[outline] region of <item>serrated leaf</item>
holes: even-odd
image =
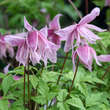
[[[2,87],[4,94],[5,95],[6,95],[9,89],[13,83],[13,80],[12,75],[9,75],[5,77],[2,82]]]
[[[58,102],[57,106],[59,109],[60,110],[70,110],[69,107],[69,105],[65,103],[61,102]]]
[[[85,108],[80,98],[72,96],[72,98],[67,100],[66,103],[67,103],[72,106],[79,108],[83,110],[85,110]]]

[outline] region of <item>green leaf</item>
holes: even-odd
[[[5,99],[1,99],[0,102],[0,110],[8,110],[8,103],[9,105],[8,100]]]
[[[61,102],[58,102],[57,106],[59,109],[60,110],[70,110],[69,107],[69,105],[65,103]]]
[[[2,84],[2,88],[4,93],[4,95],[6,95],[9,89],[13,83],[14,79],[13,81],[12,75],[10,75],[6,76],[3,80]]]
[[[72,97],[72,98],[67,100],[66,103],[67,103],[72,106],[75,107],[79,108],[83,110],[85,110],[85,108],[80,98],[73,96]]]
[[[58,94],[57,98],[59,102],[60,101],[64,101],[68,93],[66,89],[62,89]]]
[[[34,89],[36,89],[36,87],[38,84],[38,78],[34,75],[30,75],[30,81]]]

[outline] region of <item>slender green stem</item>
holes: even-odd
[[[79,63],[79,58],[78,58],[75,71],[74,76],[72,81],[72,85],[70,86],[68,96],[70,96],[71,91],[73,87],[75,79],[77,74]]]
[[[64,61],[63,66],[62,66],[60,74],[57,81],[57,83],[58,85],[61,78],[63,72],[64,66],[68,57],[68,53],[67,51]]]
[[[24,102],[24,108],[25,106],[25,79],[26,67],[24,65],[24,87],[23,96],[24,100],[23,98]]]

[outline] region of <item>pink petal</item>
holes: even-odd
[[[60,29],[59,19],[61,15],[62,16],[61,14],[57,14],[54,18],[49,24],[49,29],[57,30]]]
[[[40,30],[40,34],[41,32],[43,36],[47,38],[48,34],[48,29],[46,25],[45,27]]]
[[[11,64],[10,63],[4,67],[3,71],[6,75],[8,73],[9,69],[9,68]]]
[[[85,28],[86,26],[87,28],[95,30],[99,32],[103,32],[107,30],[106,29],[102,29],[94,25],[90,24],[85,24]]]
[[[37,49],[38,41],[38,32],[36,31],[32,31],[28,33],[27,42],[29,48],[33,50],[33,51]]]
[[[76,51],[72,53],[72,57],[73,69],[74,73],[76,68],[75,64],[75,60],[77,56],[77,52]]]
[[[98,8],[94,8],[91,12],[91,13],[87,15],[80,20],[79,25],[83,25],[89,23],[94,20],[98,15],[99,17],[100,11],[100,9]]]
[[[91,31],[88,29],[84,27],[80,27],[82,28],[78,28],[78,31],[80,35],[81,36],[88,40],[90,43],[97,41],[95,40],[100,40],[101,38],[96,35]]]
[[[24,67],[27,63],[28,56],[29,54],[29,50],[27,46],[26,42],[22,43],[21,45],[19,45],[16,57],[16,59],[19,63],[24,65]]]
[[[29,24],[25,16],[24,17],[24,26],[28,31],[32,31],[33,27]]]
[[[66,40],[65,46],[64,47],[64,51],[67,52],[72,48],[74,40],[74,35],[75,34],[71,33]]]
[[[102,62],[110,62],[110,55],[100,55],[99,57],[98,55],[98,60]]]
[[[70,36],[73,31],[75,30],[77,25],[71,25],[67,27],[59,30],[55,32],[57,35],[61,37],[61,40],[65,40],[69,37],[67,36]]]
[[[8,45],[7,50],[8,52],[10,57],[13,58],[14,56],[14,51],[13,47],[9,46]]]
[[[92,47],[91,49],[91,53],[96,61],[96,62],[100,67],[101,65],[99,62],[98,58],[94,49]]]
[[[25,37],[14,35],[6,35],[5,38],[4,38],[7,43],[12,46],[17,46],[21,44],[25,41]]]

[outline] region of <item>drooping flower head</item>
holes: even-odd
[[[8,52],[10,57],[12,58],[14,55],[14,51],[12,46],[5,42],[4,37],[6,35],[1,35],[0,33],[0,59],[3,59],[1,58],[6,57],[6,53]]]
[[[55,32],[59,30],[60,28],[61,30],[59,22],[59,17],[60,19],[61,14],[59,14],[55,16],[53,20],[49,23],[48,36],[49,41],[50,41],[56,44],[58,48],[60,48],[61,42],[61,37],[56,34]]]
[[[77,46],[82,43],[83,39],[84,39],[90,43],[94,43],[97,41],[95,40],[100,40],[100,38],[89,29],[91,29],[95,30],[99,32],[102,32],[106,30],[103,30],[100,28],[94,25],[90,24],[87,24],[94,20],[98,15],[99,17],[100,11],[100,9],[98,8],[94,8],[91,12],[91,13],[87,15],[80,20],[78,24],[76,24],[72,25],[60,30],[57,32],[55,33],[58,34],[60,36],[65,37],[66,41],[65,48],[64,46],[64,51],[67,52],[73,47],[73,43],[75,39],[76,40],[76,44]]]
[[[73,64],[73,68],[75,71],[75,60],[77,56],[79,57],[79,61],[83,64],[84,64],[85,67],[91,71],[92,71],[92,63],[94,58],[96,62],[100,67],[102,65],[100,64],[97,56],[95,50],[91,47],[87,45],[82,45],[84,46],[80,46],[75,50],[77,51],[73,52],[72,58]]]
[[[7,35],[5,38],[5,40],[9,43],[14,46],[18,46],[18,52],[17,50],[16,60],[20,62],[21,64],[26,65],[29,58],[31,60],[33,64],[39,63],[40,59],[41,60],[45,63],[46,66],[48,58],[51,62],[56,63],[56,52],[57,50],[56,45],[51,42],[47,40],[47,27],[42,28],[40,31],[39,31],[33,27],[29,24],[25,17],[24,18],[24,26],[28,31],[28,32],[12,35]]]

